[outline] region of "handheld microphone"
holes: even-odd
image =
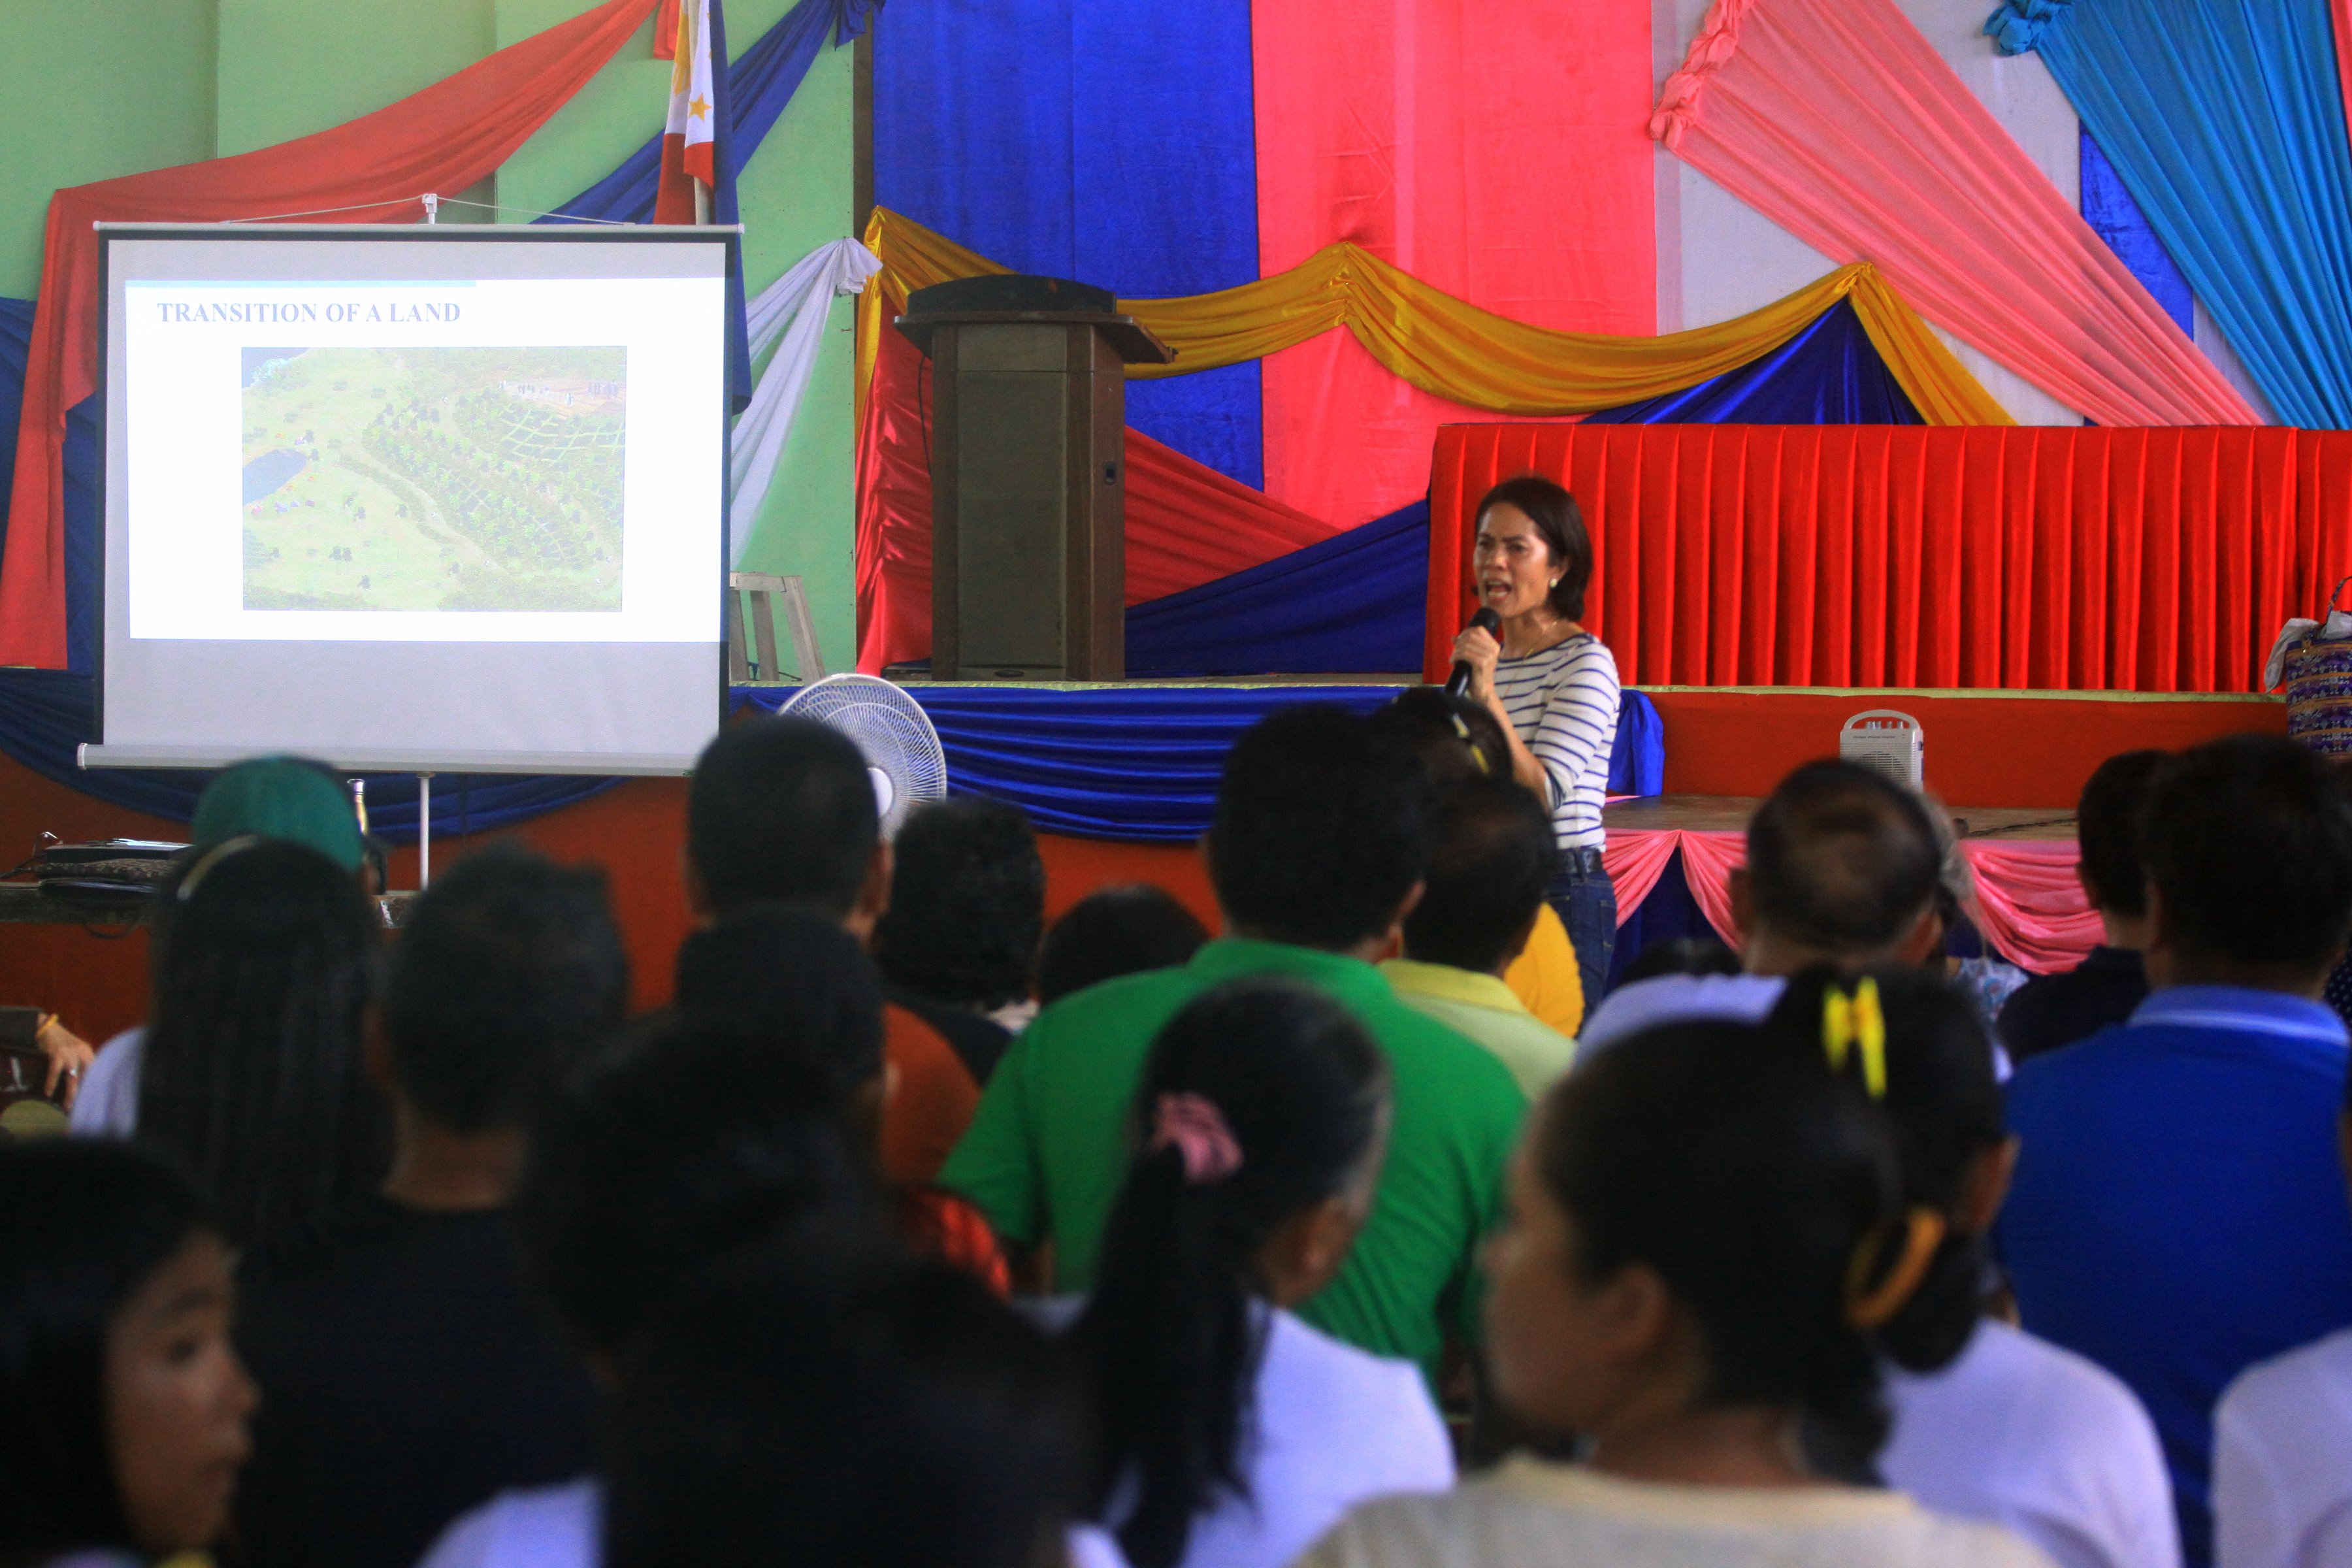
[[[1456,659],[1444,688],[1448,697],[1465,695],[1473,677],[1473,668],[1467,661]],[[1500,628],[1500,616],[1491,606],[1481,606],[1473,616],[1470,626],[1492,634]]]

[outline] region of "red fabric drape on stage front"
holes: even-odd
[[[931,616],[929,369],[917,350],[895,330],[883,331],[857,452],[857,580],[858,668],[873,674],[889,664],[929,657]],[[1231,574],[1328,537],[1339,530],[1275,501],[1130,428],[1125,436],[1126,603],[1136,605]]]
[[[2311,614],[2352,565],[2352,433],[2286,429],[1490,425],[1448,426],[1439,433],[1432,489],[1432,567],[1426,668],[1433,681],[1449,668],[1451,639],[1470,613],[1465,568],[1474,506],[1496,479],[1532,469],[1563,481],[1581,504],[1597,561],[1586,624],[1612,647],[1626,682],[1656,685],[1889,686],[2251,692],[2259,689],[2263,659],[2285,617]]]
[[[49,205],[42,279],[30,342],[5,556],[0,562],[0,663],[62,668],[67,660],[61,463],[66,412],[97,388],[98,242],[91,225],[100,221],[227,222],[302,211],[305,223],[399,222],[420,217],[419,195],[460,191],[494,171],[619,49],[653,8],[656,0],[610,0],[604,5],[525,39],[378,111],[316,134],[243,154],[58,190]]]

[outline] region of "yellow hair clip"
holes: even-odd
[[[1885,1023],[1874,978],[1864,977],[1851,995],[1832,984],[1824,992],[1823,1043],[1828,1061],[1833,1072],[1843,1072],[1850,1050],[1859,1047],[1864,1089],[1873,1099],[1884,1099],[1887,1079]]]

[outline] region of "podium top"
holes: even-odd
[[[1131,315],[1089,311],[971,310],[901,315],[894,319],[894,326],[927,357],[931,357],[933,331],[941,326],[993,325],[1083,325],[1094,327],[1127,363],[1170,363],[1177,353]]]

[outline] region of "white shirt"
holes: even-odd
[[[111,1037],[96,1054],[68,1117],[69,1131],[74,1135],[130,1137],[135,1131],[143,1044],[143,1026],[133,1026]]]
[[[601,1560],[601,1485],[594,1478],[585,1478],[559,1486],[502,1493],[452,1523],[421,1561],[417,1568],[595,1568]],[[1128,1568],[1114,1541],[1091,1527],[1074,1527],[1068,1531],[1069,1568]]]
[[[2122,1381],[2084,1358],[2005,1323],[1987,1319],[1955,1363],[1932,1374],[1889,1370],[1886,1388],[1895,1426],[1879,1464],[1886,1481],[1937,1513],[1998,1524],[2038,1546],[2063,1568],[2179,1568],[2179,1543],[2169,1481],[2153,1421]]]
[[[1284,1568],[1356,1503],[1387,1492],[1444,1490],[1455,1479],[1452,1447],[1419,1371],[1411,1362],[1382,1358],[1329,1338],[1286,1311],[1273,1310],[1255,1389],[1255,1422],[1242,1454],[1251,1498],[1225,1497],[1194,1521],[1182,1568]]]
[[[1666,1024],[1705,1021],[1758,1024],[1769,1015],[1786,987],[1785,978],[1777,976],[1663,974],[1614,989],[1587,1017],[1580,1035],[1579,1061],[1588,1060],[1598,1050],[1646,1029]]]
[[[1562,848],[1601,847],[1605,839],[1601,817],[1622,697],[1619,677],[1611,650],[1589,633],[1576,633],[1554,647],[1518,658],[1499,659],[1494,676],[1496,692],[1517,735],[1547,773],[1547,804],[1552,811],[1557,841]]]
[[[2216,1408],[2212,1499],[2216,1531],[2216,1568],[2352,1568],[2352,1328],[2248,1368],[2227,1387]]]
[[[504,1492],[453,1522],[421,1561],[418,1568],[594,1568],[600,1560],[601,1486],[593,1477],[558,1486]]]
[[[1299,1568],[2049,1568],[2041,1552],[1995,1527],[1939,1518],[1897,1492],[1850,1488],[1719,1488],[1637,1482],[1519,1457],[1485,1477],[1442,1494],[1383,1498],[1359,1507],[1299,1561]]]

